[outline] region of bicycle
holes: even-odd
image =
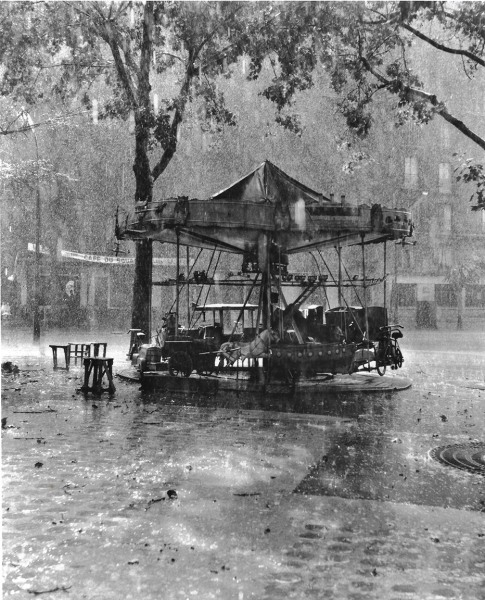
[[[385,374],[387,366],[389,366],[393,369],[401,368],[404,359],[397,340],[403,337],[403,333],[400,330],[404,328],[400,325],[396,324],[397,325],[390,325],[379,328],[378,345],[376,353],[376,369],[381,377]]]

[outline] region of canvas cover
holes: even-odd
[[[305,205],[331,203],[329,199],[294,179],[270,162],[266,160],[254,170],[230,186],[212,195],[210,199],[222,199],[237,202],[258,202],[275,204],[278,202],[284,205],[291,204],[304,199]]]
[[[368,243],[375,243],[389,239],[399,239],[411,234],[411,215],[405,211],[364,204],[356,205],[337,203],[294,179],[270,162],[266,160],[251,172],[228,187],[203,200],[182,196],[152,203],[136,211],[137,219],[121,232],[121,238],[137,240],[146,238],[166,243],[177,243],[181,245],[222,250],[241,254],[255,252],[260,256],[263,249],[275,244],[287,254],[306,252],[327,246],[360,244],[364,234]]]

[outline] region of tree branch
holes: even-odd
[[[131,106],[135,109],[138,105],[136,87],[133,82],[121,55],[120,51],[111,23],[105,22],[102,25],[102,31],[100,31],[101,36],[110,47],[114,60],[117,72]]]
[[[93,24],[95,30],[101,38],[110,48],[118,75],[119,79],[128,98],[129,104],[134,108],[138,106],[137,97],[137,90],[129,72],[129,68],[133,68],[133,65],[125,64],[121,55],[120,49],[123,45],[113,25],[113,21],[107,19],[98,2],[86,2],[86,8],[89,12],[80,11],[73,3],[74,10],[88,15]],[[133,70],[136,72],[136,66]]]
[[[401,89],[410,97],[427,100],[431,105],[435,107],[437,113],[443,118],[480,147],[485,150],[485,140],[474,132],[462,121],[453,116],[446,108],[443,102],[438,101],[436,95],[431,94],[402,83]],[[365,56],[361,55],[360,60],[367,71],[384,84],[388,91],[395,85],[395,81],[387,79],[373,68]]]
[[[434,40],[421,32],[410,25],[403,22],[399,24],[399,25],[420,39],[426,42],[430,45],[439,50],[447,53],[464,56],[485,68],[485,61],[481,58],[473,53],[467,50],[457,49],[446,46]]]
[[[161,158],[152,170],[153,182],[164,172],[170,162],[176,151],[177,145],[177,134],[179,126],[182,122],[185,109],[187,103],[190,86],[193,77],[194,69],[191,59],[186,70],[186,75],[183,84],[176,102],[176,106],[172,122],[170,127],[169,142],[163,153]]]

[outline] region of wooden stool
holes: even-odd
[[[103,351],[103,357],[106,357],[107,345],[107,343],[103,342],[91,342],[87,344],[86,345],[88,350],[88,354],[89,356],[98,357],[100,352],[100,347],[102,347]]]
[[[70,356],[74,357],[74,362],[77,363],[77,358],[83,358],[88,355],[90,351],[90,344],[82,343],[73,343],[69,342],[70,350]]]
[[[112,368],[113,362],[113,358],[103,357],[90,357],[84,357],[84,383],[80,390],[86,393],[90,391],[96,394],[100,394],[107,391],[111,394],[116,391],[113,381]],[[102,383],[104,375],[106,375],[108,382],[108,388],[103,388]],[[93,373],[92,386],[89,385],[91,376]]]
[[[48,346],[52,349],[53,355],[53,368],[58,369],[62,368],[69,371],[70,361],[70,344],[64,345],[57,345],[53,344]],[[65,361],[65,367],[58,367],[57,351],[60,347],[64,351]]]

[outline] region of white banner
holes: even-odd
[[[61,250],[61,257],[88,262],[100,263],[107,264],[134,264],[134,258],[112,256],[108,256],[89,254],[74,252],[65,250]]]
[[[65,250],[61,250],[61,257],[88,262],[107,264],[133,265],[135,261],[134,257],[127,257],[107,256],[74,252]],[[153,258],[153,265],[158,266],[176,266],[176,258],[170,258]]]

